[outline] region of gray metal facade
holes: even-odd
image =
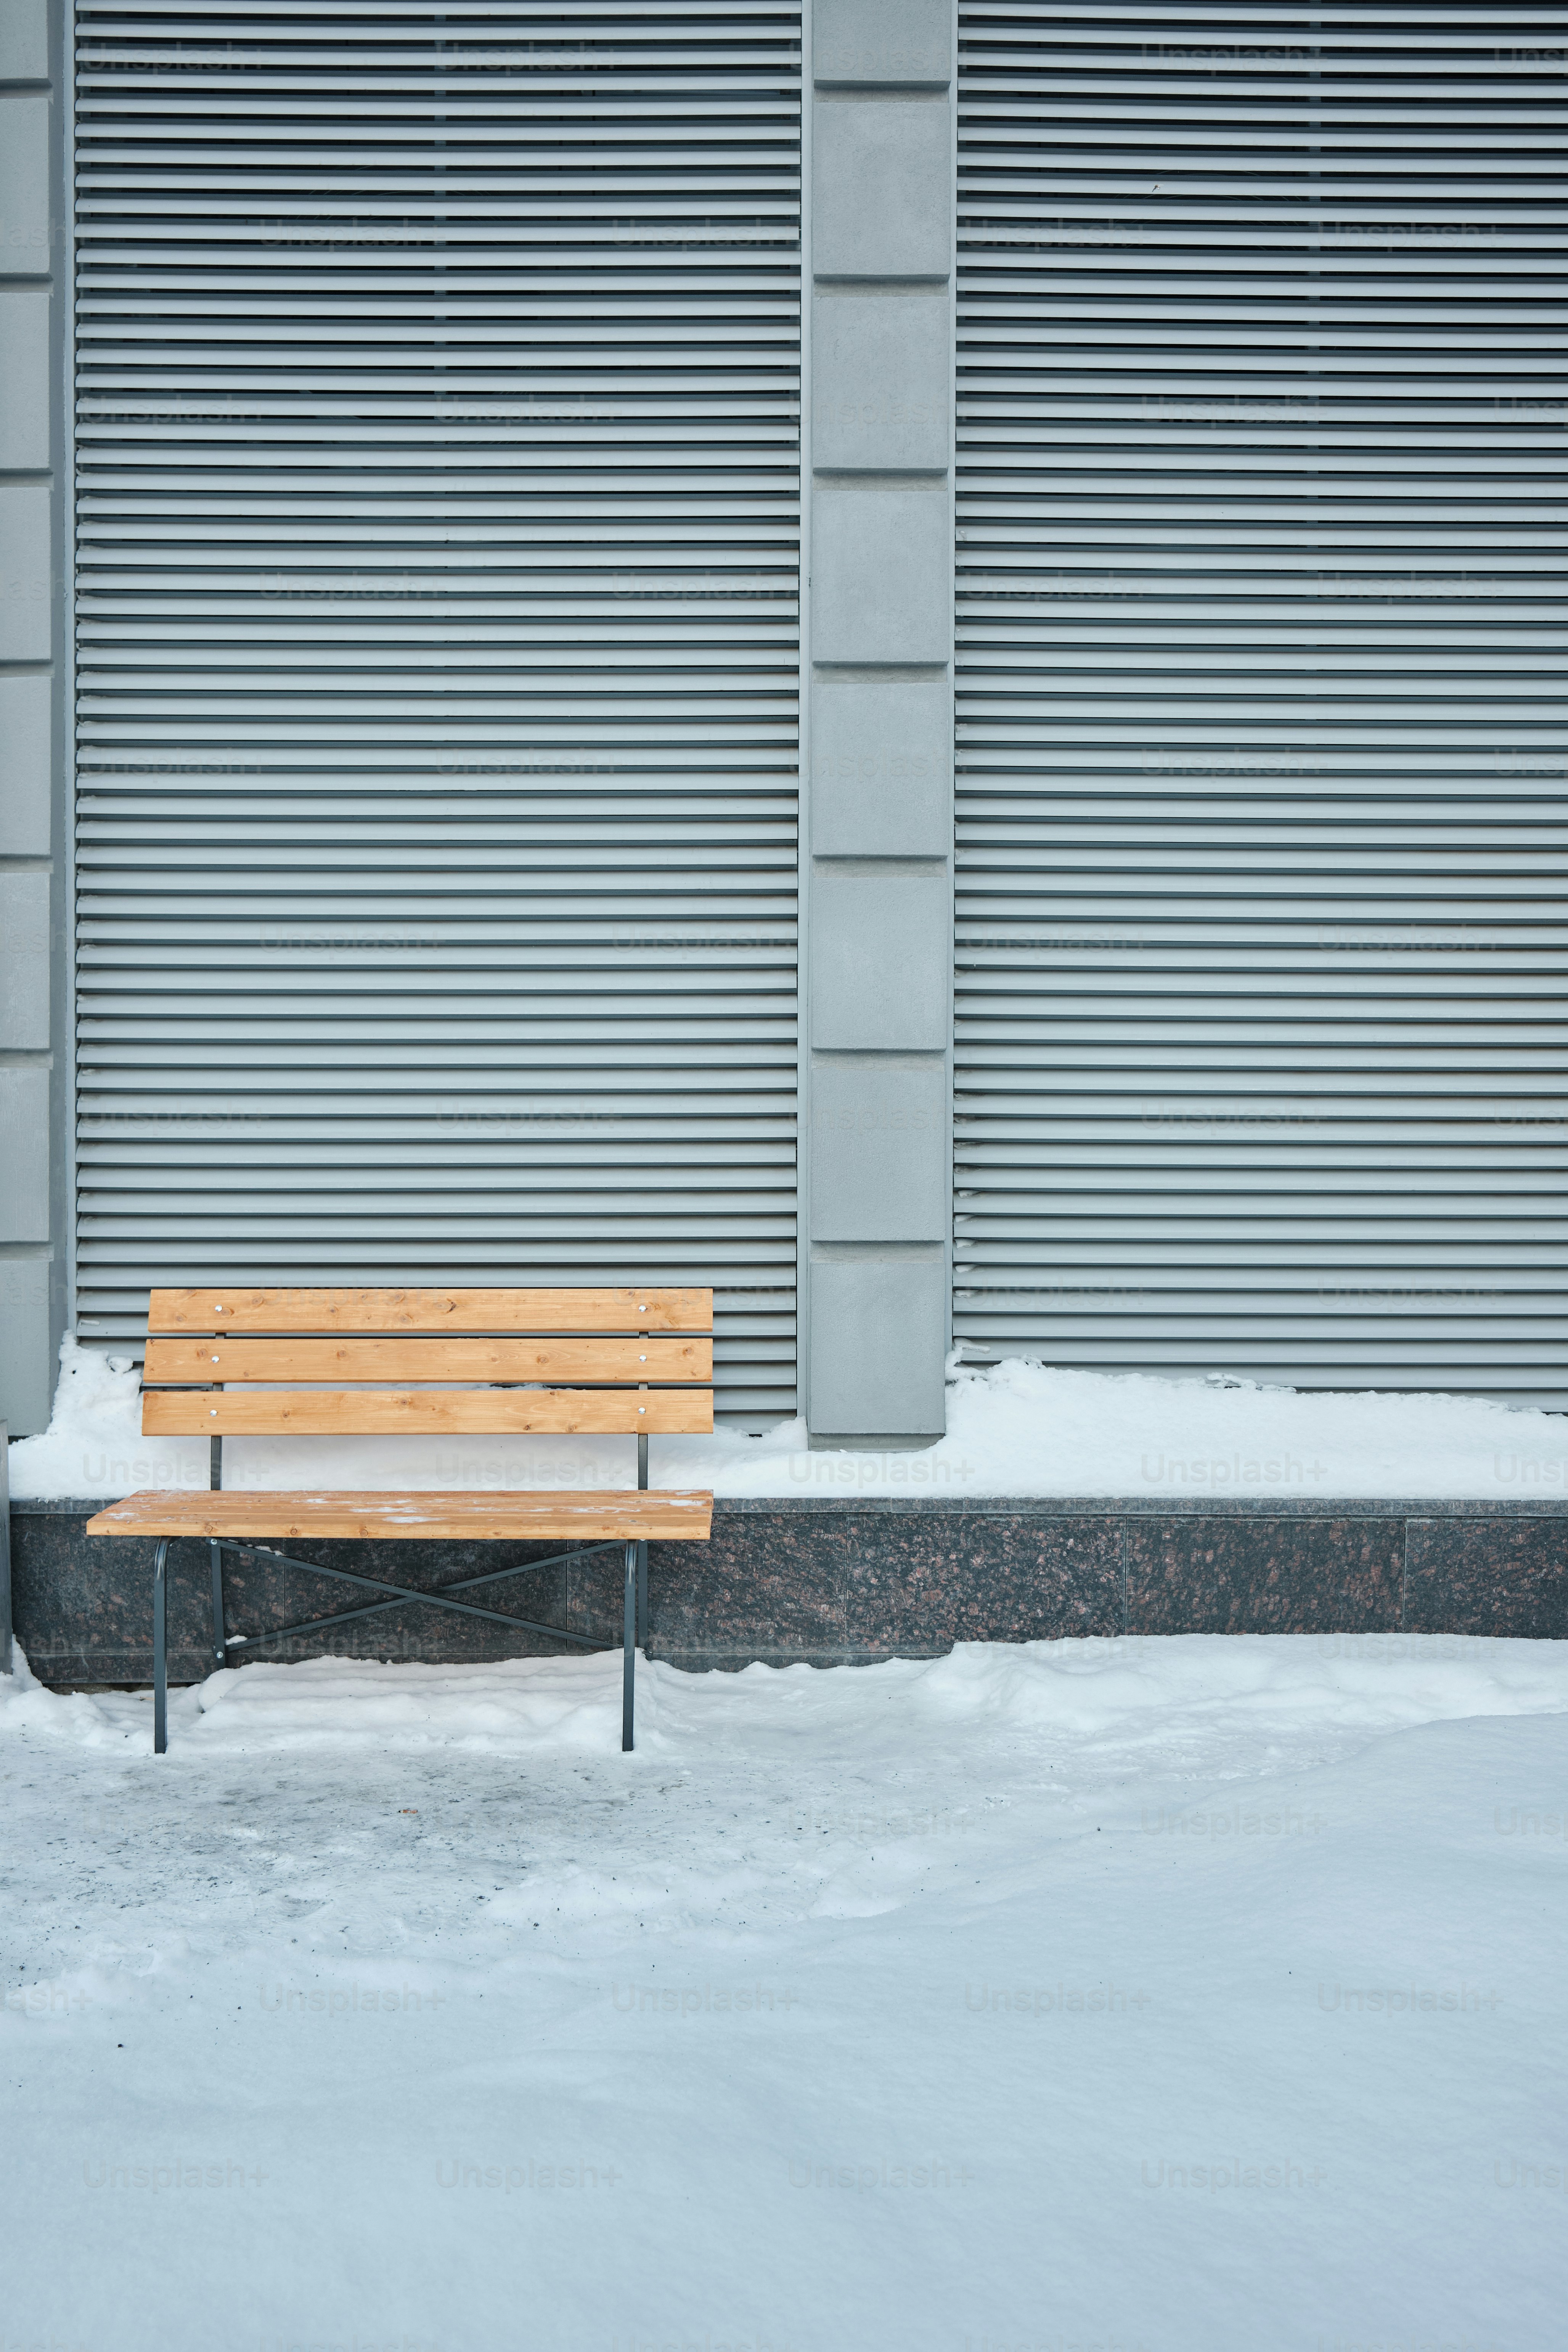
[[[1472,6],[1056,8],[961,6],[955,1329],[976,1344],[1088,1368],[1238,1373],[1317,1387],[1441,1388],[1565,1404],[1564,849],[1563,140],[1568,10]]]
[[[757,1428],[796,1407],[827,1443],[930,1436],[949,1341],[1104,1370],[1243,1373],[1306,1385],[1458,1389],[1563,1405],[1564,1228],[1562,137],[1568,6],[979,4],[979,0],[503,0],[129,6],[0,1],[0,1403],[16,1433],[42,1424],[62,1319],[104,1345],[137,1339],[152,1281],[710,1281],[718,1294],[720,1410]]]
[[[182,1280],[712,1283],[721,1410],[764,1423],[794,1408],[800,11],[750,0],[672,13],[662,5],[302,8],[287,0],[146,16],[83,0],[77,19],[80,1324],[83,1335],[135,1335],[149,1284]]]

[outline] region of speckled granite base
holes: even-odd
[[[1434,1517],[1410,1519],[1407,1528],[1405,1626],[1408,1630],[1543,1639],[1568,1639],[1568,1526],[1561,1517],[1519,1517],[1500,1523]]]
[[[684,1664],[739,1666],[751,1661],[829,1664],[943,1654],[955,1641],[1039,1639],[1121,1631],[1123,1610],[1122,1548],[1110,1520],[890,1511],[878,1507],[818,1508],[777,1503],[736,1512],[717,1505],[710,1543],[649,1547],[651,1652]]]
[[[1360,1633],[1400,1630],[1402,1622],[1405,1535],[1401,1520],[1352,1517],[1244,1518],[1209,1514],[1203,1517],[1124,1521],[1128,1567],[1126,1630],[1142,1633],[1252,1633],[1337,1631]]]
[[[650,1547],[650,1653],[689,1668],[737,1668],[750,1662],[831,1664],[940,1654],[959,1640],[1021,1641],[1121,1633],[1461,1633],[1568,1639],[1568,1502],[1484,1503],[925,1499],[920,1501],[829,1497],[718,1501],[711,1543]],[[84,1536],[96,1503],[13,1504],[16,1631],[35,1673],[53,1685],[144,1683],[150,1675],[152,1542]],[[565,1644],[409,1603],[321,1634],[250,1649],[251,1657],[344,1655],[449,1663],[553,1653]],[[611,1643],[619,1639],[622,1569],[615,1551],[500,1584],[472,1597]],[[355,1605],[352,1590],[231,1552],[225,1556],[228,1625],[245,1631]],[[411,1586],[447,1583],[500,1564],[493,1546],[320,1544],[312,1557]],[[206,1546],[184,1541],[171,1549],[171,1680],[195,1681],[209,1671]],[[556,1546],[516,1547],[519,1561],[547,1557]]]
[[[81,1517],[42,1516],[12,1507],[16,1635],[38,1679],[56,1684],[145,1682],[151,1675],[151,1585],[155,1541],[86,1537]],[[564,1652],[573,1645],[409,1602],[310,1636],[247,1646],[245,1656],[276,1659],[327,1655],[447,1663]],[[623,1576],[619,1547],[575,1564],[518,1576],[461,1598],[554,1624],[607,1644],[620,1635]],[[345,1611],[374,1600],[374,1594],[282,1567],[259,1554],[225,1550],[225,1622],[229,1633],[247,1633]],[[325,1564],[416,1588],[448,1584],[501,1565],[500,1549],[484,1544],[318,1542],[298,1549]],[[175,1540],[169,1554],[169,1670],[172,1682],[199,1680],[212,1669],[209,1554],[204,1541]],[[509,1556],[522,1562],[556,1557],[560,1543],[510,1547]]]

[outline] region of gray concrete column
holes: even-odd
[[[954,22],[952,0],[811,0],[805,459],[806,555],[802,874],[805,964],[801,1168],[805,1411],[814,1444],[920,1444],[942,1433],[951,1288],[951,1031],[952,806]]]
[[[60,1162],[63,1003],[57,977],[64,941],[63,831],[58,807],[60,730],[58,667],[63,604],[58,387],[53,337],[63,245],[54,191],[63,184],[55,94],[59,87],[47,0],[0,0],[0,1416],[18,1436],[47,1424],[64,1302]]]

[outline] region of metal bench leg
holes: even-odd
[[[226,1657],[222,1557],[222,1547],[218,1542],[209,1543],[212,1605],[212,1638],[214,1667],[226,1667],[229,1663]]]
[[[622,1752],[630,1752],[634,1746],[634,1700],[635,1689],[637,1568],[638,1546],[629,1541],[625,1547],[623,1710]]]
[[[158,1542],[153,1570],[153,1620],[154,1753],[161,1755],[166,1752],[167,1676],[166,1671],[166,1562],[170,1539],[166,1538]]]
[[[209,1544],[213,1619],[213,1652],[215,1667],[227,1667],[223,1587],[222,1546],[216,1541]],[[218,1435],[210,1440],[209,1461],[209,1489],[215,1492],[221,1491],[223,1439]]]
[[[637,1581],[637,1626],[639,1642],[646,1656],[647,1653],[648,1621],[647,1607],[647,1547],[645,1541],[638,1544]],[[639,1492],[647,1492],[648,1486],[648,1438],[645,1433],[637,1436],[637,1484]]]

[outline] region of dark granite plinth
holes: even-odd
[[[1405,1630],[1544,1639],[1568,1639],[1568,1519],[1547,1517],[1521,1517],[1501,1523],[1438,1517],[1409,1521]]]
[[[22,1571],[16,1580],[16,1635],[38,1679],[56,1684],[143,1682],[151,1677],[152,1539],[87,1537],[81,1519],[13,1511],[13,1538]],[[624,1575],[620,1548],[530,1575],[525,1563],[558,1556],[561,1545],[374,1544],[322,1541],[298,1546],[301,1557],[416,1589],[451,1584],[518,1559],[520,1574],[462,1597],[487,1608],[532,1618],[607,1644],[620,1637]],[[229,1654],[236,1663],[331,1655],[435,1663],[472,1663],[521,1655],[566,1654],[574,1644],[407,1602],[281,1642],[258,1640]],[[225,1622],[231,1634],[329,1616],[374,1601],[374,1593],[284,1567],[261,1553],[225,1549]],[[210,1579],[206,1544],[180,1538],[171,1545],[168,1567],[170,1681],[197,1681],[212,1670]]]
[[[693,1669],[801,1662],[821,1664],[941,1654],[959,1641],[1024,1641],[1124,1633],[1457,1633],[1568,1639],[1568,1503],[1067,1500],[833,1496],[719,1500],[710,1543],[650,1547],[650,1654]],[[150,1677],[152,1542],[85,1536],[96,1503],[13,1504],[16,1634],[39,1678],[57,1685],[143,1683]],[[351,1656],[456,1664],[562,1651],[551,1637],[405,1603],[307,1636],[247,1648],[247,1657]],[[622,1585],[619,1550],[529,1576],[521,1573],[470,1597],[612,1644],[619,1640]],[[374,1596],[232,1551],[225,1555],[228,1626],[237,1631],[333,1614]],[[413,1587],[447,1583],[500,1566],[500,1547],[334,1543],[300,1546],[320,1561]],[[207,1547],[186,1539],[171,1549],[171,1680],[197,1680],[210,1669]],[[558,1546],[507,1548],[520,1565],[558,1550]]]
[[[894,1512],[861,1504],[816,1512],[786,1502],[739,1514],[717,1508],[710,1544],[650,1546],[651,1652],[682,1664],[808,1662],[828,1664],[942,1654],[957,1641],[1042,1639],[1122,1631],[1122,1576],[1120,1538],[1112,1517],[1069,1519],[962,1513]]]
[[[1322,1517],[1271,1519],[1206,1516],[1128,1522],[1127,1631],[1141,1633],[1238,1633],[1397,1631],[1401,1623],[1405,1529],[1400,1520]]]

